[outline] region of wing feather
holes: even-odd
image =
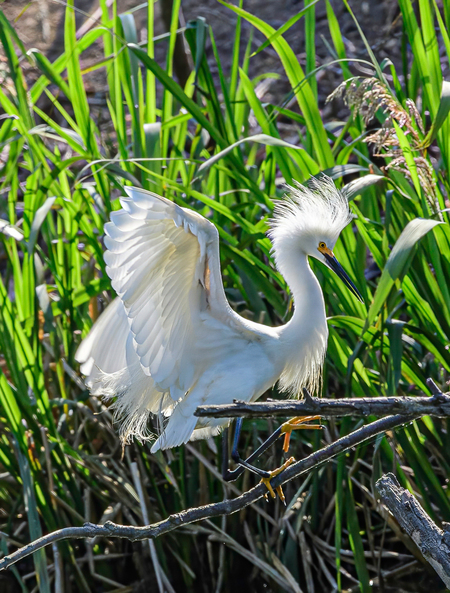
[[[193,386],[202,370],[202,363],[197,353],[202,347],[213,324],[208,324],[208,320],[216,320],[216,328],[238,329],[238,319],[229,306],[224,293],[220,271],[218,232],[210,222],[193,211],[185,209],[155,194],[134,188],[125,188],[129,197],[121,199],[122,210],[112,214],[110,223],[105,226],[105,239],[107,272],[127,314],[134,347],[144,374],[151,376],[160,392],[169,390],[173,399],[177,400]]]

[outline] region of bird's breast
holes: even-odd
[[[280,337],[280,347],[283,357],[283,367],[281,372],[279,385],[281,390],[285,391],[294,396],[300,394],[303,387],[316,393],[320,390],[322,373],[328,338],[328,328],[324,314],[323,318],[319,317],[308,319],[304,318],[302,324],[296,324],[294,317]]]

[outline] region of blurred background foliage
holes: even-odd
[[[273,266],[266,230],[274,199],[283,196],[283,186],[326,172],[340,187],[351,184],[354,224],[344,230],[335,252],[365,298],[361,305],[326,268],[314,266],[325,293],[330,334],[323,393],[327,397],[428,394],[427,376],[446,391],[450,369],[449,92],[442,73],[448,73],[450,12],[448,2],[399,0],[394,9],[401,61],[378,60],[356,19],[352,25],[360,40],[362,57],[349,59],[336,9],[343,6],[351,23],[354,17],[346,0],[307,2],[278,30],[239,6],[222,2],[233,22],[231,51],[224,58],[205,17],[179,25],[180,0],[174,0],[167,34],[154,40],[154,4],[140,6],[147,14],[147,39],[140,42],[133,12],[120,13],[115,2],[100,1],[96,19],[80,30],[72,0],[65,7],[63,51],[51,60],[39,49],[26,50],[20,38],[20,18],[13,23],[0,11],[1,74],[0,101],[0,548],[4,554],[52,529],[109,519],[129,525],[155,522],[181,510],[233,496],[256,483],[248,473],[231,487],[222,483],[219,471],[220,443],[201,442],[151,457],[148,445],[134,444],[122,451],[107,408],[87,393],[73,358],[78,344],[113,295],[102,257],[103,226],[127,183],[152,190],[208,217],[220,230],[223,279],[230,304],[244,316],[276,326],[290,317],[288,287]],[[441,586],[414,546],[378,504],[373,485],[383,472],[392,470],[437,522],[450,521],[449,473],[450,463],[449,420],[425,418],[347,453],[287,488],[287,505],[261,503],[229,517],[180,529],[149,544],[103,539],[68,541],[37,553],[0,576],[1,591],[231,591],[235,588],[274,591],[439,591]],[[366,420],[327,421],[323,432],[301,431],[292,437],[291,452],[299,458],[358,427]],[[241,452],[252,450],[277,424],[266,420],[245,421]],[[332,68],[342,84],[335,93],[339,108],[326,110],[320,88],[320,74]],[[101,110],[86,89],[85,77],[104,76],[107,89]],[[256,51],[277,57],[278,71],[251,72]],[[304,35],[306,56],[300,60],[285,37],[297,29]],[[83,70],[81,55],[100,40],[105,55]],[[325,13],[329,42],[316,33],[316,9]],[[281,461],[280,445],[260,462],[268,469]],[[273,80],[288,90],[276,99],[264,93]],[[242,27],[251,27],[264,44],[243,40]],[[155,41],[166,44],[165,62],[155,61]],[[174,66],[186,58],[191,69],[174,78]],[[325,44],[328,59],[317,66],[316,51]],[[39,74],[30,82],[29,67]],[[186,47],[176,44],[182,33]]]

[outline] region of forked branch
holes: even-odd
[[[118,525],[109,521],[102,525],[87,523],[80,527],[71,527],[58,530],[42,537],[6,556],[0,560],[0,570],[4,570],[25,557],[50,544],[61,540],[87,538],[97,536],[125,538],[134,541],[156,538],[177,528],[191,523],[210,518],[234,513],[261,499],[267,491],[264,484],[260,484],[236,498],[187,510],[170,516],[166,519],[157,523],[142,527]],[[402,413],[377,420],[343,437],[290,466],[272,480],[272,486],[276,487],[290,481],[328,461],[338,454],[343,452],[369,439],[413,420],[416,416],[406,416]]]
[[[281,402],[261,404],[235,404],[219,407],[210,406],[199,409],[198,415],[225,416],[245,415],[245,406],[250,406],[248,415],[314,415],[318,413],[323,416],[386,414],[386,409],[402,411],[400,413],[377,420],[343,437],[290,466],[272,480],[272,486],[276,487],[286,483],[330,460],[335,456],[377,435],[396,428],[424,415],[450,416],[450,397],[441,392],[429,378],[428,383],[434,395],[430,397],[404,398],[363,398],[355,400],[321,400],[307,395],[303,402]],[[118,525],[109,521],[102,525],[87,523],[80,527],[73,527],[57,530],[32,542],[0,560],[0,570],[4,570],[18,561],[48,545],[61,540],[87,538],[98,536],[125,538],[134,541],[153,539],[177,528],[195,522],[237,512],[261,499],[267,491],[264,484],[260,484],[236,498],[184,511],[170,516],[166,519],[157,523],[142,527]],[[217,413],[211,414],[212,408],[220,409]]]

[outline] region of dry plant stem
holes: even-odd
[[[147,508],[146,506],[144,493],[137,463],[133,461],[130,465],[131,471],[135,488],[139,498],[144,523],[148,524],[149,520]],[[149,547],[150,555],[155,573],[159,593],[164,593],[163,582],[162,584],[161,568],[159,564],[155,547],[154,542],[151,540],[148,541]]]
[[[0,560],[0,570],[4,570],[13,564],[40,549],[54,542],[69,539],[76,539],[99,536],[124,538],[133,541],[156,538],[177,528],[202,520],[237,512],[261,499],[267,491],[266,487],[262,484],[258,485],[236,498],[184,511],[170,516],[166,519],[157,523],[143,527],[118,525],[110,521],[102,525],[87,523],[80,527],[71,527],[58,530],[36,540]],[[338,454],[365,441],[413,420],[415,416],[407,417],[402,414],[387,417],[373,422],[339,439],[335,442],[315,452],[304,459],[293,464],[272,480],[272,486],[275,488],[328,461]]]
[[[430,397],[392,397],[352,398],[339,400],[318,398],[309,396],[302,400],[253,403],[238,401],[230,405],[202,406],[197,408],[195,415],[201,417],[227,417],[301,416],[318,415],[324,417],[359,416],[365,416],[374,415],[380,417],[395,414],[419,416],[428,415],[446,417],[450,416],[450,396],[440,392]]]
[[[379,479],[376,484],[382,502],[394,516],[403,530],[408,534],[418,547],[425,558],[435,570],[446,586],[450,588],[450,525],[444,523],[444,530],[440,529],[430,518],[413,495],[407,489],[402,488],[393,474],[389,473]]]

